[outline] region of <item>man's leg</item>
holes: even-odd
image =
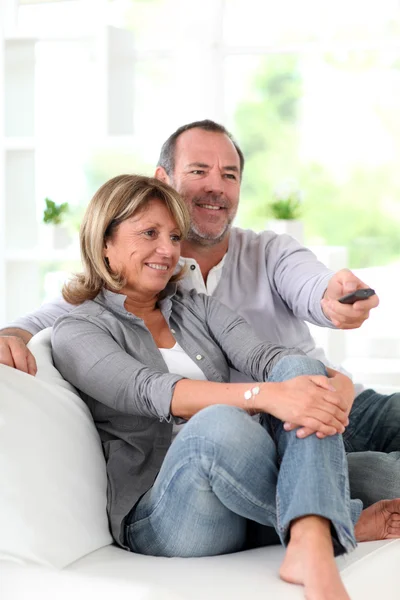
[[[206,556],[238,551],[245,547],[248,519],[273,528],[276,522],[276,484],[278,472],[275,445],[267,431],[251,418],[243,409],[221,405],[216,405],[202,410],[189,420],[170,447],[153,487],[141,499],[126,520],[126,540],[131,550],[144,554],[164,556]]]
[[[355,400],[350,416],[350,423],[343,436],[348,460],[351,496],[360,498],[366,507],[382,499],[400,498],[400,393],[389,395],[383,395],[369,389],[361,393]]]

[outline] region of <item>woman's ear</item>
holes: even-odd
[[[108,247],[106,241],[104,241],[103,250],[103,259],[108,268],[110,268],[110,265],[108,255],[107,257],[108,251]]]

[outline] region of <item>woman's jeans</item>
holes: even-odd
[[[126,543],[132,551],[149,555],[190,557],[216,555],[238,551],[246,547],[246,533],[249,520],[262,527],[267,526],[275,528],[282,543],[288,543],[290,522],[305,515],[318,515],[331,521],[336,553],[346,552],[355,547],[354,527],[362,508],[360,500],[350,500],[347,465],[342,436],[336,435],[319,440],[314,434],[305,439],[298,439],[295,432],[285,432],[281,421],[263,413],[259,424],[242,409],[225,405],[215,405],[201,411],[191,418],[175,439],[168,451],[154,485],[140,500],[127,517],[125,527]],[[321,362],[302,356],[288,356],[279,361],[272,371],[268,381],[281,381],[305,374],[326,374]]]

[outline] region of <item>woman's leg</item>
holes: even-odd
[[[222,405],[216,405],[203,410],[190,419],[169,449],[161,469],[153,486],[131,512],[126,522],[126,542],[132,550],[142,554],[191,557],[222,554],[241,550],[245,544],[247,519],[272,527],[276,524],[275,500],[278,471],[275,445],[267,431],[240,409]]]
[[[277,488],[277,527],[283,543],[287,542],[289,523],[306,514],[316,514],[331,521],[336,532],[335,541],[338,553],[346,552],[355,547],[354,526],[362,510],[362,503],[358,500],[350,500],[347,461],[342,436],[338,435],[326,437],[322,440],[313,435],[304,439],[296,438],[296,431],[286,432],[283,428],[283,423],[269,415],[262,415],[263,423],[272,434],[277,447],[280,466]],[[326,375],[325,368],[319,361],[301,356],[286,356],[276,365],[271,374],[270,381],[283,381],[300,375],[315,374]]]
[[[361,513],[362,505],[360,501],[350,501],[346,456],[342,439],[338,434],[320,440],[314,435],[304,439],[296,438],[296,431],[286,432],[281,422],[264,414],[264,425],[271,431],[276,442],[280,464],[277,488],[277,529],[283,543],[287,544],[287,553],[279,574],[287,581],[304,585],[307,599],[319,598],[336,600],[348,598],[334,560],[334,549],[338,554],[355,548],[354,524]],[[326,373],[322,364],[306,357],[285,357],[273,370],[270,380],[281,381],[301,375]]]

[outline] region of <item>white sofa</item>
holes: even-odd
[[[249,597],[253,600],[304,598],[301,588],[281,582],[277,574],[283,555],[283,548],[275,546],[216,557],[190,559],[146,557],[127,552],[113,545],[106,519],[106,472],[100,443],[88,410],[72,386],[63,380],[51,361],[50,329],[32,338],[31,347],[37,359],[39,370],[35,378],[0,364],[0,600],[51,599],[108,599],[122,593],[131,600],[212,600],[217,599],[241,600]],[[400,588],[397,575],[400,562],[400,540],[360,544],[355,552],[337,560],[352,600],[400,599]]]

